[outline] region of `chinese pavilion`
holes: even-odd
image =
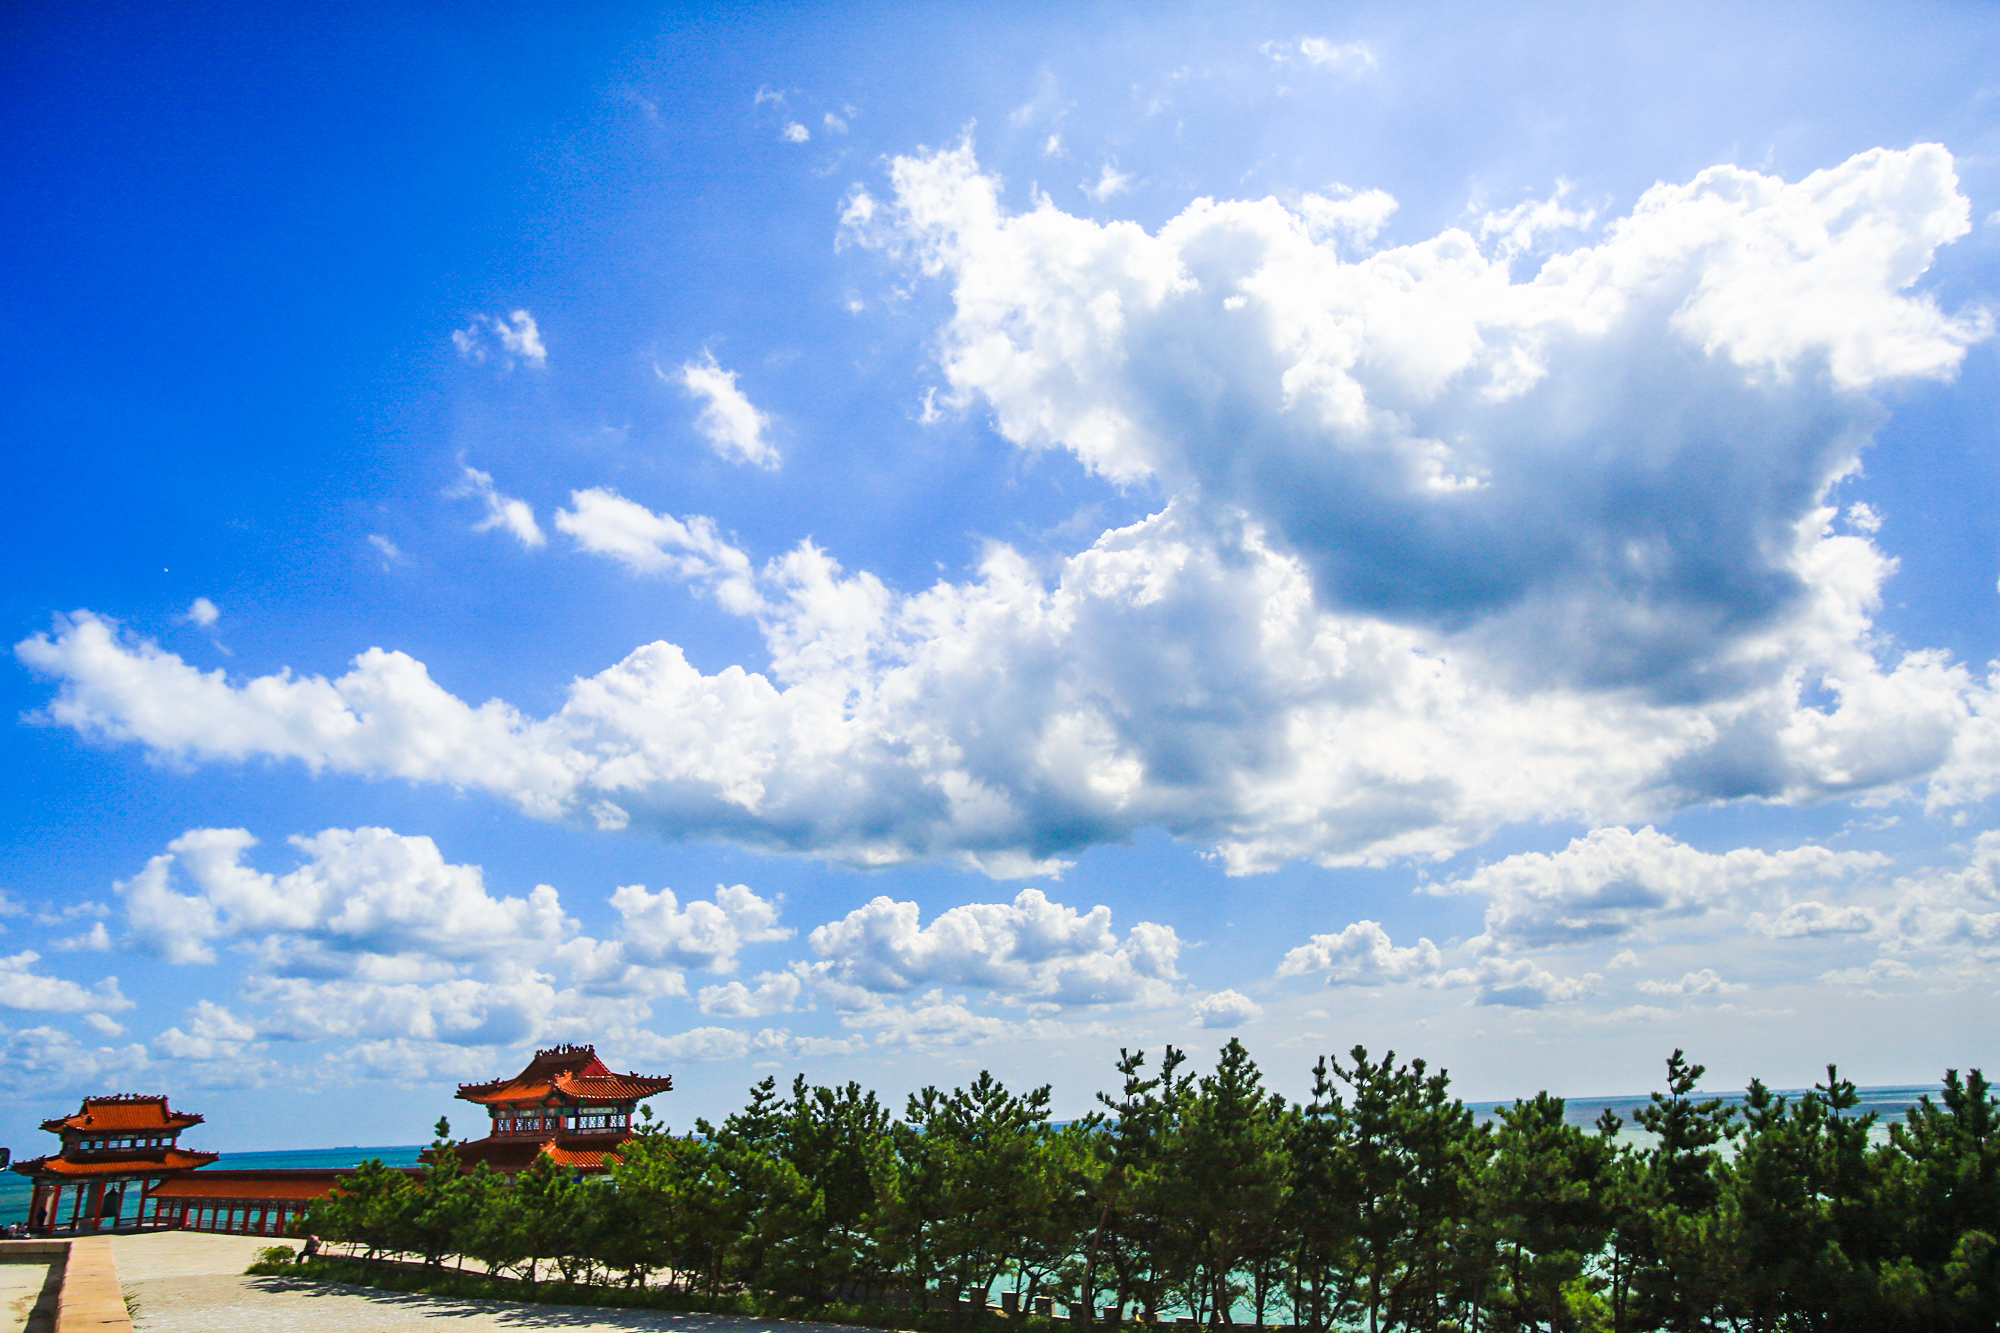
[[[591,1045],[564,1045],[537,1051],[532,1061],[515,1077],[482,1084],[460,1085],[456,1096],[487,1108],[491,1120],[488,1137],[458,1144],[458,1155],[468,1168],[486,1161],[494,1170],[510,1174],[522,1171],[545,1154],[561,1167],[590,1172],[605,1170],[605,1160],[633,1135],[632,1120],[638,1101],[672,1089],[672,1077],[613,1073],[600,1061]]]
[[[204,1121],[201,1115],[170,1110],[167,1096],[119,1095],[86,1098],[76,1114],[43,1122],[41,1129],[61,1136],[59,1153],[16,1163],[11,1169],[34,1180],[28,1223],[35,1232],[87,1232],[142,1224],[150,1193],[164,1182],[216,1160],[218,1154],[181,1149],[176,1141],[183,1131]]]

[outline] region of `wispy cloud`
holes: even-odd
[[[1378,58],[1372,47],[1362,40],[1340,43],[1319,37],[1306,36],[1286,41],[1267,41],[1258,50],[1280,65],[1290,65],[1352,76],[1369,73],[1378,67]]]
[[[452,332],[452,342],[463,359],[473,364],[484,364],[491,360],[509,370],[518,363],[545,370],[548,357],[536,321],[527,310],[517,309],[503,319],[482,315],[476,316],[468,327]]]
[[[1113,162],[1108,161],[1103,165],[1096,181],[1083,183],[1080,187],[1087,196],[1100,203],[1129,189],[1134,177],[1119,170]]]
[[[528,548],[539,548],[545,544],[546,539],[534,516],[532,507],[522,500],[503,495],[497,490],[490,474],[463,464],[461,481],[446,492],[451,497],[478,497],[486,511],[485,517],[474,525],[474,531],[505,530]]]
[[[722,369],[712,354],[705,351],[701,358],[684,363],[676,377],[679,383],[703,404],[695,426],[719,457],[772,470],[780,466],[781,454],[768,437],[770,417],[755,407],[739,387],[737,372]]]

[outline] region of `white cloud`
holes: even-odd
[[[112,947],[111,938],[102,920],[92,923],[88,930],[78,935],[63,938],[55,942],[53,947],[59,951],[69,952],[82,951],[107,951]]]
[[[863,1037],[833,1038],[798,1036],[786,1029],[763,1028],[752,1034],[717,1026],[707,1026],[664,1037],[641,1033],[628,1042],[637,1060],[661,1062],[707,1062],[739,1059],[751,1056],[786,1061],[858,1054],[870,1044]]]
[[[1308,36],[1285,42],[1264,42],[1258,50],[1280,65],[1293,65],[1353,76],[1359,76],[1373,71],[1379,64],[1375,51],[1364,41],[1337,43],[1324,38]]]
[[[473,364],[483,364],[492,359],[508,370],[518,364],[525,364],[539,370],[547,367],[547,350],[541,339],[537,322],[527,310],[517,309],[503,319],[484,315],[475,316],[469,327],[452,332],[452,342],[463,359]]]
[[[166,1028],[153,1043],[158,1054],[164,1058],[179,1061],[241,1061],[248,1056],[257,1036],[255,1027],[239,1019],[226,1008],[206,999],[199,999],[190,1011],[187,1031],[177,1026]]]
[[[752,614],[767,609],[749,558],[719,535],[711,519],[694,515],[683,521],[652,512],[608,489],[590,489],[572,493],[572,508],[556,512],[555,527],[573,537],[582,550],[617,561],[638,574],[666,574],[711,585],[725,609],[737,614]]]
[[[724,1017],[760,1017],[794,1010],[804,985],[797,974],[786,972],[759,974],[755,990],[738,981],[702,988],[698,996],[700,1010],[705,1014]]]
[[[778,905],[762,898],[744,884],[717,886],[712,902],[692,901],[683,909],[670,889],[649,894],[642,884],[622,887],[612,893],[611,903],[624,919],[620,937],[627,955],[637,961],[720,972],[732,969],[738,952],[747,944],[785,940],[795,932],[777,925]]]
[[[1820,937],[1833,935],[1867,933],[1875,928],[1875,920],[1867,910],[1855,906],[1835,907],[1816,901],[1807,900],[1791,903],[1773,917],[1755,913],[1749,920],[1753,929],[1776,938]]]
[[[1895,881],[1890,902],[1879,915],[1884,950],[1907,955],[1927,955],[1937,962],[1960,964],[1978,972],[2000,959],[2000,829],[1980,833],[1966,852],[1965,864],[1955,869],[1930,869]]]
[[[505,530],[528,548],[539,548],[545,544],[546,538],[535,518],[531,507],[525,501],[499,494],[490,474],[465,465],[460,483],[448,491],[447,495],[477,497],[486,509],[486,516],[474,526],[474,531]]]
[[[370,533],[366,539],[382,558],[385,568],[393,564],[400,563],[406,559],[405,555],[394,541],[382,534]]]
[[[949,280],[954,312],[938,343],[954,403],[989,407],[1000,433],[1025,448],[1067,448],[1104,475],[1169,491],[1161,510],[1044,569],[997,543],[971,578],[903,592],[807,543],[759,564],[700,517],[669,518],[604,489],[578,490],[555,524],[581,547],[641,573],[686,578],[761,631],[768,662],[703,674],[663,641],[574,684],[550,716],[452,697],[410,656],[371,648],[338,678],[288,671],[232,682],[82,612],[15,646],[20,660],[59,681],[46,719],[183,762],[283,757],[320,770],[441,783],[494,793],[533,815],[674,837],[720,838],[867,866],[943,858],[999,875],[1053,872],[1080,849],[1159,826],[1247,873],[1303,857],[1331,866],[1454,852],[1524,819],[1633,824],[1716,802],[1921,794],[1935,808],[2000,791],[2000,693],[1940,652],[1895,653],[1871,622],[1895,565],[1826,500],[1881,418],[1873,387],[1953,372],[1986,318],[1945,313],[1914,283],[1965,219],[1949,156],[1934,147],[1865,155],[1794,184],[1730,167],[1652,190],[1594,246],[1554,255],[1520,282],[1466,230],[1352,259],[1342,255],[1386,215],[1386,196],[1341,214],[1265,201],[1196,204],[1157,231],[1070,216],[1052,205],[1010,216],[968,148],[895,162],[893,202],[849,196],[844,233]],[[1492,885],[1497,939],[1621,933],[1709,903],[1740,872],[1673,852],[1621,909],[1615,882]],[[1811,878],[1810,848],[1755,864]]]
[[[850,127],[847,121],[831,112],[826,112],[823,117],[823,125],[831,133],[846,133]]]
[[[491,1078],[496,1064],[517,1054],[438,1042],[398,1037],[356,1040],[330,1049],[321,1057],[328,1077],[351,1078],[358,1075],[408,1084],[436,1085],[442,1080],[452,1078],[470,1082]]]
[[[259,1032],[292,1040],[397,1038],[471,1046],[520,1047],[548,1039],[553,1032],[595,1023],[598,1031],[626,1031],[644,1010],[632,1003],[591,1002],[582,992],[559,989],[549,976],[502,964],[487,977],[459,977],[447,980],[404,981],[263,974],[253,976],[242,992],[245,1000],[261,1009]]]
[[[1334,185],[1328,194],[1308,193],[1297,202],[1296,213],[1314,241],[1336,240],[1364,246],[1374,241],[1398,207],[1393,197],[1378,188],[1357,192],[1343,185]]]
[[[878,1005],[879,997],[944,986],[981,987],[1005,999],[1055,1006],[1169,1003],[1174,997],[1180,941],[1170,927],[1140,921],[1120,939],[1112,926],[1110,909],[1099,905],[1087,913],[1050,901],[1039,889],[1026,889],[1010,903],[968,904],[950,909],[922,927],[917,904],[878,897],[839,920],[814,929],[808,940],[823,961],[807,969],[815,985],[847,1009]]]
[[[555,520],[583,546],[635,568],[699,579],[726,609],[757,617],[772,657],[771,672],[697,673],[674,644],[655,643],[574,686],[557,714],[535,720],[496,700],[475,708],[441,690],[413,658],[374,648],[340,679],[284,674],[234,684],[84,612],[16,646],[22,661],[62,681],[47,717],[180,760],[291,757],[313,768],[447,783],[497,793],[531,814],[781,846],[866,865],[948,855],[999,874],[1054,869],[1062,852],[1152,825],[1218,849],[1239,873],[1309,856],[1329,865],[1459,849],[1513,820],[1566,817],[1599,824],[1754,790],[1775,799],[1813,799],[1907,783],[1943,763],[1961,800],[2000,773],[2000,706],[1960,668],[1917,653],[1887,672],[1848,656],[1838,709],[1824,713],[1803,700],[1804,672],[1740,700],[1661,701],[1544,689],[1517,694],[1471,655],[1419,631],[1319,611],[1302,564],[1273,550],[1254,527],[1222,528],[1180,502],[1063,563],[1051,588],[1008,548],[992,548],[976,580],[902,596],[807,545],[758,569],[702,520],[675,521],[604,491],[587,491]]]
[[[1001,1040],[1034,1033],[1034,1024],[1019,1024],[971,1010],[963,996],[947,997],[941,989],[930,990],[908,1005],[879,1005],[843,1014],[843,1023],[870,1031],[877,1046],[915,1048],[968,1045]]]
[[[1098,179],[1094,182],[1084,182],[1079,187],[1087,196],[1100,203],[1129,189],[1134,178],[1130,174],[1119,171],[1113,163],[1108,161],[1102,166]]]
[[[255,1016],[240,1020],[219,1009],[198,1011],[189,1027],[164,1033],[162,1050],[185,1059],[205,1043],[248,1041],[259,1034],[297,1039],[335,1038],[474,1046],[519,1045],[560,1035],[632,1032],[655,997],[684,995],[684,970],[730,971],[744,946],[791,937],[777,922],[778,907],[744,885],[718,886],[712,901],[679,902],[673,892],[626,885],[610,894],[620,929],[607,941],[583,935],[547,884],[519,898],[488,893],[479,867],[448,863],[430,839],[363,827],[289,839],[303,863],[280,875],[244,863],[256,840],[244,829],[195,829],[176,839],[138,874],[116,886],[134,942],[177,964],[213,962],[224,943],[247,955],[252,965],[242,994]],[[748,995],[775,1013],[774,996],[800,989],[789,978]],[[113,981],[96,1007],[122,1007]]]
[[[690,1030],[661,1040],[655,1046],[659,1058],[695,1062],[739,1059],[750,1052],[751,1036],[736,1030],[713,1026]]]
[[[1579,1000],[1596,992],[1602,977],[1594,972],[1575,977],[1559,975],[1530,960],[1481,951],[1485,941],[1474,941],[1466,965],[1447,968],[1443,954],[1430,940],[1420,938],[1415,946],[1398,948],[1378,922],[1363,920],[1352,924],[1338,934],[1314,935],[1308,944],[1289,950],[1276,972],[1281,977],[1322,973],[1328,985],[1375,985],[1414,983],[1436,988],[1474,988],[1476,1004],[1528,1007]]]
[[[0,1075],[16,1086],[29,1084],[42,1088],[86,1089],[93,1092],[152,1067],[144,1046],[135,1042],[119,1048],[85,1046],[69,1033],[53,1027],[39,1026],[20,1030],[0,1030]]]
[[[795,121],[786,121],[780,132],[780,136],[785,142],[794,143],[804,143],[810,140],[810,131],[802,124]]]
[[[1918,971],[1907,963],[1895,958],[1878,958],[1866,966],[1831,970],[1822,974],[1819,979],[1830,984],[1861,988],[1873,987],[1877,985],[1911,982],[1919,977]]]
[[[1329,985],[1374,985],[1432,978],[1441,971],[1441,953],[1429,939],[1420,939],[1415,945],[1398,949],[1378,922],[1363,920],[1352,923],[1339,933],[1313,935],[1309,944],[1290,949],[1276,972],[1279,977],[1322,973]]]
[[[1238,1027],[1259,1017],[1262,1012],[1261,1007],[1248,997],[1232,989],[1225,989],[1203,997],[1192,1006],[1195,1024],[1200,1027],[1225,1029]]]
[[[1467,986],[1476,987],[1475,1003],[1524,1008],[1537,1008],[1550,1003],[1569,1003],[1584,999],[1598,992],[1603,978],[1595,972],[1576,976],[1561,976],[1528,959],[1487,955],[1469,967],[1455,968],[1440,974],[1432,984],[1445,987]]]
[[[220,611],[216,604],[206,597],[197,596],[180,619],[202,628],[212,627],[220,618]]]
[[[557,944],[574,930],[551,887],[539,886],[526,898],[494,898],[485,891],[479,867],[448,864],[430,838],[401,836],[383,828],[361,828],[288,839],[307,861],[283,877],[255,870],[242,862],[257,840],[244,829],[195,829],[174,840],[137,875],[116,885],[136,940],[174,963],[214,961],[213,941],[232,938],[281,939],[283,954],[294,964],[310,956],[316,969],[337,965],[345,972],[360,956],[422,954],[449,959],[493,957]],[[177,871],[193,882],[193,894],[177,893],[172,885]]]
[[[1485,916],[1486,935],[1500,948],[1515,949],[1625,938],[1669,921],[1698,917],[1724,907],[1741,905],[1749,896],[1807,880],[1839,878],[1887,863],[1880,854],[1833,851],[1813,845],[1774,853],[1746,847],[1721,854],[1702,853],[1648,827],[1640,829],[1598,828],[1554,855],[1525,852],[1434,887],[1429,891],[1483,896],[1490,901]]]
[[[1953,317],[1909,287],[1968,224],[1949,155],[1936,146],[1864,154],[1794,185],[1732,167],[1711,168],[1686,185],[1658,185],[1595,246],[1555,255],[1523,283],[1461,230],[1349,261],[1278,201],[1197,202],[1152,235],[1126,221],[1101,224],[1046,206],[1010,215],[966,146],[893,163],[894,200],[851,237],[913,258],[952,283],[955,312],[943,333],[942,367],[961,400],[984,399],[1001,433],[1025,449],[1063,448],[1111,479],[1199,489],[1213,507],[1240,505],[1308,563],[1323,603],[1393,620],[1449,627],[1533,677],[1715,697],[1782,670],[1783,655],[1758,640],[1799,613],[1820,570],[1801,566],[1823,543],[1788,539],[1816,519],[1824,488],[1851,469],[1880,412],[1859,392],[1903,378],[1949,376],[1992,322],[1981,310]],[[1715,421],[1715,429],[1660,432],[1662,413]],[[1643,449],[1599,450],[1605,437],[1650,441]],[[1683,478],[1706,468],[1716,484],[1690,489]]]
[[[52,904],[34,913],[34,919],[37,925],[52,926],[64,924],[85,916],[100,918],[110,915],[111,909],[101,901],[87,900],[67,902],[60,911],[52,910]],[[0,890],[0,918],[24,915],[27,909],[11,900],[4,892]]]
[[[1635,987],[1643,993],[1658,996],[1694,996],[1711,995],[1744,990],[1745,985],[1726,982],[1711,967],[1685,973],[1679,980],[1668,982],[1642,979]]]
[[[710,353],[705,352],[702,358],[685,363],[680,370],[677,381],[703,404],[695,425],[715,453],[730,461],[746,463],[765,469],[776,469],[782,461],[778,450],[768,438],[770,418],[751,403],[738,386],[738,373],[722,369]]]
[[[16,1010],[69,1013],[110,1013],[130,1009],[134,1004],[121,993],[116,977],[105,977],[92,987],[87,988],[69,980],[46,975],[32,970],[41,957],[30,949],[10,956],[0,956],[0,1006]]]
[[[1559,181],[1554,195],[1546,200],[1524,202],[1510,209],[1486,213],[1479,223],[1479,235],[1505,260],[1534,251],[1539,237],[1556,232],[1581,230],[1590,227],[1597,217],[1594,209],[1575,210],[1565,202],[1575,188],[1570,181]]]

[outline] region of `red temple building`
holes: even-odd
[[[59,1153],[13,1164],[13,1170],[34,1180],[29,1228],[41,1234],[156,1227],[277,1236],[292,1234],[310,1205],[334,1192],[347,1169],[203,1170],[220,1155],[179,1148],[180,1132],[205,1122],[201,1115],[171,1110],[166,1096],[126,1095],[87,1097],[76,1114],[43,1122],[42,1128],[61,1137]],[[523,1070],[512,1078],[459,1087],[457,1096],[486,1108],[491,1122],[488,1137],[458,1144],[459,1157],[468,1170],[483,1161],[500,1173],[517,1174],[545,1155],[564,1170],[599,1172],[633,1134],[633,1115],[640,1101],[673,1088],[671,1077],[612,1073],[588,1045],[566,1045],[539,1051]]]
[[[216,1160],[218,1154],[181,1149],[177,1142],[181,1132],[204,1121],[201,1115],[170,1110],[167,1096],[131,1095],[87,1097],[76,1114],[43,1122],[42,1129],[61,1136],[59,1153],[13,1164],[13,1170],[34,1180],[29,1213],[29,1227],[39,1232],[84,1232],[163,1223],[148,1216],[152,1193],[162,1184]]]
[[[672,1077],[614,1073],[601,1062],[591,1045],[564,1045],[537,1051],[532,1061],[515,1077],[482,1084],[460,1085],[456,1096],[487,1108],[491,1122],[488,1137],[458,1144],[458,1155],[469,1169],[484,1161],[502,1173],[517,1174],[545,1154],[560,1166],[586,1172],[605,1170],[605,1160],[633,1135],[633,1113],[639,1101],[672,1089]]]

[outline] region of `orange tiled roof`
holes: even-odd
[[[278,1201],[318,1200],[328,1196],[341,1177],[353,1174],[352,1169],[278,1169],[274,1170],[202,1171],[169,1180],[154,1190],[150,1197],[157,1199],[192,1201],[221,1200]],[[419,1175],[414,1169],[400,1168],[407,1175]]]
[[[606,1170],[609,1160],[617,1156],[616,1145],[606,1145],[603,1135],[540,1139],[530,1138],[489,1138],[456,1145],[460,1160],[469,1169],[483,1162],[500,1172],[511,1173],[525,1170],[545,1154],[559,1166],[588,1171]],[[627,1134],[617,1141],[621,1144],[632,1136]]]
[[[538,1050],[533,1060],[516,1076],[481,1084],[459,1085],[457,1097],[479,1104],[544,1101],[553,1095],[573,1102],[615,1102],[641,1099],[672,1089],[671,1076],[642,1076],[632,1073],[618,1075],[609,1070],[596,1055],[592,1046],[584,1045]]]
[[[135,1175],[192,1170],[217,1160],[219,1154],[173,1148],[94,1154],[87,1160],[50,1156],[14,1163],[11,1169],[25,1176],[50,1175],[68,1178],[86,1178],[117,1175]]]
[[[40,1127],[49,1132],[60,1133],[67,1129],[82,1132],[161,1132],[182,1130],[204,1122],[200,1114],[170,1111],[166,1095],[126,1095],[84,1098],[79,1111],[71,1116],[44,1121]]]

